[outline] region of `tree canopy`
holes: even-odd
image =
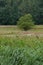
[[[35,21],[35,24],[43,24],[43,0],[0,0],[0,26],[1,24],[4,25],[13,25],[17,24],[17,22],[21,16],[25,15],[26,14],[31,14],[33,17]]]

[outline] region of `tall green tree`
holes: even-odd
[[[25,15],[26,14],[30,14],[28,13],[32,14],[33,17],[35,21],[35,24],[43,24],[43,0],[0,0],[0,24],[7,24],[5,25],[12,24],[10,25],[15,24],[17,24],[17,22],[21,16]]]
[[[33,0],[32,9],[32,11],[31,12],[36,22],[34,23],[39,24],[43,24],[43,1],[41,0]]]

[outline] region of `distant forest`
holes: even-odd
[[[37,24],[40,25],[38,24],[43,24],[43,0],[0,0],[0,25],[16,25],[18,20],[19,20],[20,17],[24,15],[29,13],[30,14],[32,15],[36,25]]]

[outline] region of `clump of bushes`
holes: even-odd
[[[27,30],[33,28],[34,24],[34,22],[31,14],[27,14],[23,16],[19,19],[18,24],[19,28],[24,29],[22,30]]]

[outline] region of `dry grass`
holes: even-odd
[[[17,26],[12,26],[8,25],[10,26],[0,26],[0,36],[13,36],[11,37],[16,36],[26,36],[24,35],[29,36],[39,36],[43,37],[43,25],[39,25],[39,26],[36,25],[33,29],[26,31],[21,31],[20,28],[19,30]]]

